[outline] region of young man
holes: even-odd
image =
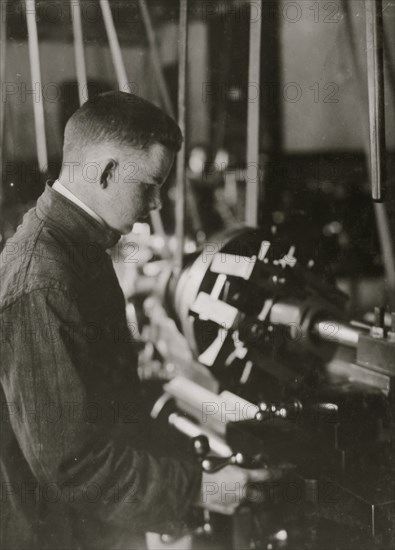
[[[205,507],[226,512],[236,505],[233,501],[221,502],[221,491],[204,491],[205,484],[239,484],[241,494],[248,481],[261,481],[267,478],[267,471],[245,471],[232,466],[212,475],[202,474],[196,465],[167,458],[155,458],[142,449],[145,424],[138,377],[136,372],[137,356],[127,329],[124,299],[106,250],[132,229],[134,223],[160,206],[160,189],[167,177],[183,137],[175,122],[155,106],[137,96],[111,91],[85,103],[68,121],[65,132],[63,165],[59,179],[45,190],[3,251],[0,266],[1,349],[0,353],[1,447],[0,453],[1,509],[0,546],[6,549],[58,548],[100,550],[132,547],[135,534],[164,529],[167,522],[182,520],[192,505],[199,504],[203,489]]]

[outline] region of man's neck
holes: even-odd
[[[62,183],[61,178],[55,181],[52,187],[53,189],[78,206],[82,209],[103,226],[105,227],[106,225],[103,219],[89,206],[88,206],[84,200],[80,198],[71,190]]]

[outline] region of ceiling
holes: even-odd
[[[75,0],[36,0],[36,12],[39,40],[71,41],[73,37],[70,5],[75,4]],[[120,42],[131,45],[145,41],[145,32],[138,0],[110,0],[114,21]],[[80,0],[84,40],[88,42],[106,42],[107,38],[101,12],[100,0]],[[9,40],[26,40],[27,36],[26,17],[26,5],[24,0],[7,0],[1,2],[2,10],[6,10],[7,16],[7,35]],[[179,0],[147,0],[148,6],[154,28],[166,22],[178,22],[179,10]],[[210,0],[203,2],[199,0],[189,0],[189,13],[191,19],[207,19],[228,10],[232,2],[219,2],[215,0]],[[239,0],[238,5],[242,4]]]

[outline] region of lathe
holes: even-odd
[[[143,377],[165,379],[160,396],[153,406],[151,416],[171,431],[178,430],[208,472],[230,463],[252,468],[260,464],[281,472],[280,478],[256,488],[253,495],[245,495],[244,502],[232,519],[213,514],[194,529],[197,547],[313,549],[391,548],[395,541],[395,467],[394,442],[395,314],[376,307],[373,323],[348,320],[345,297],[315,262],[272,228],[253,229],[241,227],[220,236],[186,259],[182,272],[162,274],[159,298],[149,298],[145,306],[145,335],[155,343],[143,357],[141,370]],[[191,355],[179,352],[182,338]]]

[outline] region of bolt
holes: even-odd
[[[384,328],[384,319],[385,313],[384,308],[380,307],[375,307],[374,310],[374,325],[377,327]]]
[[[380,339],[384,337],[385,331],[385,312],[384,308],[380,307],[374,307],[374,325],[370,331],[371,336],[374,338]]]
[[[388,333],[388,340],[391,342],[395,343],[395,312],[392,312],[391,315],[391,327],[389,332]]]

